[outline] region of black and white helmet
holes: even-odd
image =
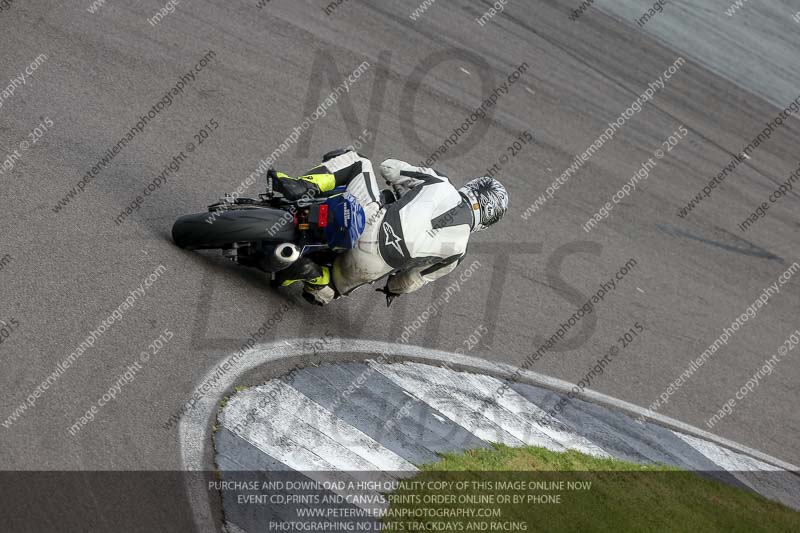
[[[508,209],[509,203],[508,192],[501,183],[493,178],[487,176],[473,179],[458,190],[471,205],[474,220],[472,228],[473,232],[482,230],[499,221]]]

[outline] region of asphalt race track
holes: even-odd
[[[0,345],[0,463],[5,471],[42,471],[31,494],[17,494],[0,515],[15,515],[39,497],[69,515],[71,498],[84,491],[99,508],[119,499],[134,503],[151,520],[191,521],[180,476],[163,473],[182,469],[177,427],[168,420],[190,399],[201,379],[271,317],[281,316],[257,342],[309,338],[290,349],[313,357],[314,342],[334,337],[396,342],[405,333],[408,343],[519,366],[596,294],[603,298],[528,370],[578,383],[617,340],[638,323],[645,328],[588,387],[645,408],[664,395],[658,412],[795,464],[800,463],[800,366],[788,338],[800,328],[800,272],[786,274],[800,258],[800,180],[745,232],[739,226],[798,169],[799,113],[774,121],[800,94],[800,25],[788,0],[749,3],[728,17],[729,0],[675,1],[641,27],[633,20],[648,10],[649,2],[598,2],[573,21],[569,18],[579,1],[507,2],[496,15],[479,20],[493,5],[489,2],[347,1],[326,10],[326,1],[179,2],[156,22],[162,0],[52,3],[41,0],[0,1],[0,232],[0,317],[6,329]],[[511,193],[512,209],[499,227],[472,236],[469,260],[450,276],[386,307],[382,296],[367,288],[324,309],[308,306],[294,290],[273,291],[263,274],[235,266],[216,253],[182,251],[171,242],[170,227],[179,215],[204,211],[207,205],[241,186],[265,159],[277,153],[276,168],[295,175],[317,164],[323,152],[355,143],[376,162],[395,157],[419,165],[452,135],[456,143],[432,165],[458,185],[491,169]],[[780,352],[784,356],[712,429],[705,423],[757,373],[767,359]],[[649,175],[588,232],[583,227],[650,160]],[[626,111],[620,127],[555,190],[551,184]],[[741,326],[679,387],[669,386],[742,315]],[[734,160],[737,166],[687,214],[679,212]],[[91,335],[92,344],[44,390],[40,385]],[[153,471],[149,478],[100,474],[50,476],[49,471]],[[98,530],[141,518],[133,511],[113,517],[95,513]],[[32,475],[5,472],[4,492],[24,485]],[[770,136],[740,161],[734,158],[771,123]],[[76,429],[75,424],[111,389],[115,396]],[[427,320],[418,318],[451,287],[446,302]],[[653,98],[627,112],[650,86]],[[262,176],[243,195],[262,193]],[[752,305],[775,283],[763,307]]]

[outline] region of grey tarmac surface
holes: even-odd
[[[229,264],[217,254],[183,252],[170,243],[169,229],[179,215],[201,211],[225,192],[234,191],[363,60],[371,65],[334,106],[279,157],[277,168],[296,174],[315,164],[323,152],[353,142],[367,127],[375,144],[361,149],[377,161],[393,156],[416,163],[426,158],[524,61],[529,67],[475,129],[477,145],[433,165],[460,184],[507,156],[498,176],[512,192],[512,209],[498,230],[475,235],[470,255],[481,265],[440,312],[411,334],[408,343],[449,351],[462,350],[491,361],[520,364],[631,258],[638,262],[598,306],[530,370],[572,382],[578,382],[636,321],[646,328],[590,388],[646,407],[800,256],[797,188],[745,234],[736,227],[797,167],[798,119],[792,116],[685,219],[676,213],[800,92],[797,58],[800,27],[791,21],[791,6],[778,2],[763,13],[756,3],[727,18],[727,2],[678,3],[639,30],[630,15],[591,9],[574,22],[567,18],[578,2],[511,3],[483,27],[475,22],[491,5],[483,2],[434,3],[416,22],[409,19],[418,2],[345,2],[327,16],[322,2],[272,0],[259,10],[255,2],[182,2],[154,28],[147,22],[164,4],[107,2],[92,15],[83,3],[69,5],[19,0],[0,12],[0,84],[4,87],[42,53],[48,58],[0,106],[0,148],[3,162],[33,131],[35,142],[0,177],[0,257],[12,256],[0,272],[0,320],[19,322],[0,346],[0,422],[4,422],[47,376],[161,264],[167,269],[154,285],[10,427],[0,426],[0,462],[6,470],[177,470],[182,466],[176,428],[163,428],[170,416],[190,399],[201,379],[287,301],[292,310],[259,341],[333,336],[394,341],[457,277],[453,276],[387,307],[369,287],[326,309],[307,308],[296,294],[273,292],[262,275]],[[795,277],[658,411],[701,428],[800,325],[800,278]],[[794,351],[712,431],[796,465],[800,460],[797,380],[800,376]],[[623,126],[539,211],[524,221],[524,210],[680,55],[687,61],[659,93]],[[52,208],[210,49],[216,54],[203,71],[58,214]],[[660,161],[645,182],[588,235],[581,227],[682,124],[690,133]],[[67,429],[108,391],[166,328],[175,335],[74,437]],[[182,149],[188,155],[178,171],[119,226],[113,221]],[[415,91],[412,73],[425,58],[447,58],[426,74]],[[513,158],[507,148],[527,129],[536,139]],[[143,482],[137,491],[144,507],[160,505]],[[213,119],[220,124],[201,145],[193,136]],[[33,130],[47,118],[54,124],[39,138]],[[413,123],[425,150],[403,130]],[[467,338],[482,326],[488,331],[474,344]],[[339,75],[320,76],[335,65]]]

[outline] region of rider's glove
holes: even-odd
[[[413,167],[407,163],[393,159],[389,159],[380,164],[380,172],[387,184],[391,186],[398,198],[402,196],[423,181],[412,177],[402,175],[400,171],[416,171],[418,167]]]

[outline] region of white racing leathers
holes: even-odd
[[[397,201],[383,206],[371,162],[354,152],[348,152],[324,163],[334,173],[351,165],[359,165],[361,173],[348,183],[348,191],[355,195],[364,207],[366,215],[366,227],[355,248],[342,254],[336,259],[333,269],[333,282],[339,293],[345,295],[361,285],[375,281],[389,274],[388,287],[391,292],[400,294],[412,292],[454,270],[466,252],[471,229],[472,214],[471,207],[446,177],[429,168],[417,167],[398,160],[390,159],[381,163],[381,175],[400,197]]]

